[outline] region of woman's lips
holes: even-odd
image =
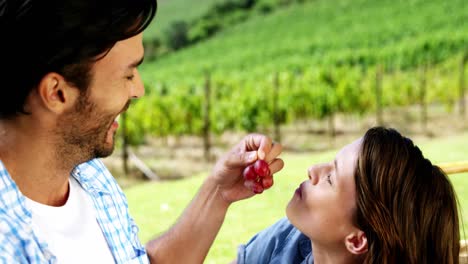
[[[301,183],[301,185],[296,189],[295,194],[297,194],[301,200],[302,198],[302,187],[303,183]]]

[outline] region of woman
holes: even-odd
[[[454,190],[447,176],[422,155],[420,149],[413,144],[411,140],[402,136],[396,130],[377,127],[369,130],[364,137],[343,148],[332,162],[311,166],[308,171],[309,179],[303,182],[296,191],[286,209],[287,217],[253,237],[247,244],[239,247],[237,263],[289,263],[314,264],[331,263],[458,263],[460,245],[458,209]]]

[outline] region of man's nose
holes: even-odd
[[[132,87],[130,91],[130,98],[134,98],[133,99],[142,97],[145,93],[144,85],[139,73],[137,70],[135,70],[134,85],[132,85]]]

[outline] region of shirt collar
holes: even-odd
[[[10,211],[20,219],[24,216],[32,217],[31,212],[26,206],[25,197],[20,191],[14,180],[11,177],[2,161],[0,159],[0,207],[7,211]],[[92,160],[77,166],[72,170],[71,174],[85,190],[92,194],[98,194],[100,193],[107,194],[110,192],[105,187],[103,183],[101,183],[96,175],[97,175],[103,172],[103,166],[96,160]]]
[[[302,258],[306,258],[309,254],[310,255],[312,250],[311,241],[308,237],[301,233],[298,244],[299,250],[300,253]]]
[[[84,190],[94,195],[101,193],[106,194],[110,194],[109,190],[105,187],[105,183],[101,182],[101,177],[97,177],[100,175],[107,172],[107,170],[96,158],[87,162],[81,164],[77,166],[72,170],[71,174],[80,184]]]
[[[8,215],[13,216],[19,221],[28,224],[30,223],[32,218],[32,214],[30,210],[26,207],[26,201],[24,195],[20,191],[18,187],[8,172],[2,161],[0,159],[0,211],[2,211]]]

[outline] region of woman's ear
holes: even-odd
[[[351,253],[355,255],[359,255],[367,252],[368,250],[368,245],[367,238],[364,232],[360,230],[356,230],[349,234],[345,239],[345,243],[347,250]]]

